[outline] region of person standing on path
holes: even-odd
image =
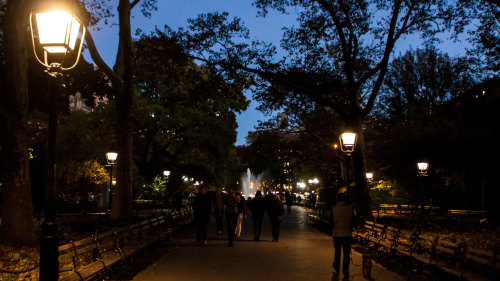
[[[251,200],[250,204],[250,208],[252,213],[253,226],[254,234],[254,241],[260,241],[260,237],[264,215],[265,212],[267,207],[266,202],[263,196],[262,195],[261,191],[257,191],[255,197]]]
[[[240,239],[242,226],[243,219],[246,219],[246,214],[247,206],[246,201],[243,195],[238,191],[235,195],[240,197],[240,201],[238,204],[238,214],[236,226],[235,231],[235,238],[239,240]]]
[[[217,234],[221,235],[222,234],[223,224],[223,215],[224,205],[223,200],[222,187],[218,186],[217,185],[216,190],[216,191],[213,198],[213,202],[214,214],[216,221],[216,226]]]
[[[290,214],[292,205],[293,204],[293,200],[292,196],[289,191],[286,191],[285,196],[287,208],[287,213]]]
[[[271,204],[268,210],[268,214],[270,217],[272,229],[272,233],[273,239],[272,241],[278,242],[279,238],[280,227],[283,215],[285,210],[283,204],[281,200],[280,195],[276,194],[274,198],[271,202]]]
[[[237,221],[238,213],[238,206],[240,201],[240,197],[236,195],[232,187],[228,186],[226,189],[227,193],[223,194],[223,200],[225,208],[225,213],[227,229],[228,237],[228,244],[231,248],[233,245],[234,236]]]
[[[349,267],[351,247],[351,240],[353,227],[354,213],[353,205],[347,202],[348,197],[346,193],[339,193],[337,196],[337,203],[332,208],[333,227],[332,234],[334,245],[334,260],[332,266],[335,271],[339,273],[340,267],[341,251],[343,251],[343,259],[342,268],[344,279],[349,279]]]
[[[206,191],[206,189],[203,185],[194,199],[193,203],[193,207],[194,217],[196,228],[196,242],[199,242],[206,246],[207,243],[207,225],[209,221],[209,216],[211,209],[211,200],[209,196]]]

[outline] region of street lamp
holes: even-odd
[[[373,173],[369,172],[367,173],[366,174],[366,178],[368,182],[372,182],[373,180]]]
[[[170,173],[170,171],[168,170],[167,170],[163,171],[164,178],[165,177],[169,177]]]
[[[82,15],[80,17],[78,4],[73,1],[67,0],[39,0],[34,4],[30,17],[30,28],[34,53],[37,60],[49,70],[49,74],[55,76],[62,71],[68,70],[74,68],[78,62],[80,57],[86,30]]]
[[[113,186],[114,186],[113,179],[113,167],[116,163],[118,154],[114,152],[108,152],[107,154],[106,152],[106,157],[107,163],[110,168],[110,181],[108,197],[108,204],[110,211],[112,206],[112,202]]]
[[[429,168],[429,164],[426,162],[420,162],[418,163],[417,164],[418,172],[420,176],[427,176],[427,173]]]
[[[424,177],[428,175],[429,163],[425,162],[418,162],[417,164],[418,174],[421,178],[420,181],[420,198],[422,211],[424,209],[423,190],[423,179],[422,177]]]
[[[47,161],[48,165],[45,201],[45,219],[41,226],[40,251],[40,280],[57,280],[59,276],[58,251],[58,226],[55,220],[55,209],[54,205],[56,185],[55,179],[56,169],[55,163],[58,103],[59,97],[62,96],[63,82],[62,71],[68,70],[75,67],[79,60],[86,30],[85,25],[82,21],[83,18],[76,15],[78,9],[74,1],[50,0],[34,1],[29,18],[30,29],[34,54],[38,62],[45,66],[50,76],[54,77],[59,85],[58,91],[51,91],[50,100],[48,135],[48,154]]]
[[[357,139],[357,134],[353,132],[349,131],[346,131],[341,134],[339,138],[340,140],[340,144],[341,150],[345,153],[347,157],[346,174],[346,189],[348,193],[350,191],[349,184],[349,170],[351,153],[355,150]]]
[[[314,185],[314,187],[317,187],[318,183],[319,185],[319,180],[316,178],[312,179],[309,179],[308,182],[310,185]]]
[[[353,132],[347,131],[348,132],[343,132],[340,136],[341,150],[348,155],[350,155],[355,149],[356,144],[357,140],[357,134]]]

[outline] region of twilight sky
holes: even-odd
[[[251,39],[257,39],[273,43],[278,47],[281,36],[281,27],[293,25],[295,21],[295,15],[284,15],[271,11],[265,18],[256,17],[257,11],[252,5],[252,0],[158,0],[158,11],[153,13],[151,19],[144,18],[139,12],[139,7],[135,7],[134,16],[132,20],[132,34],[139,28],[148,33],[157,27],[162,30],[164,25],[168,25],[173,29],[186,26],[188,18],[195,18],[198,14],[219,11],[227,11],[231,17],[239,17],[249,29]],[[105,26],[99,31],[91,31],[97,48],[108,65],[113,67],[118,46],[118,26],[109,27]],[[252,100],[247,110],[241,114],[237,116],[238,127],[237,145],[245,145],[248,131],[252,131],[258,120],[264,120],[269,119],[254,108],[259,105]],[[414,50],[419,47],[419,41],[417,36],[411,36],[397,42],[395,55],[407,51],[411,46]],[[452,55],[464,55],[464,45],[455,44],[451,45],[444,44],[442,48]],[[83,53],[86,59],[91,60],[89,54]],[[251,101],[251,93],[247,92],[246,96]]]

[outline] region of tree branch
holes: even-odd
[[[413,7],[412,5],[405,17],[403,25],[399,32],[395,36],[393,41],[395,42],[404,32],[408,30],[408,28],[412,26],[414,23],[407,25],[409,19],[412,13]],[[382,65],[383,59],[376,65],[376,67],[367,72],[358,82],[359,85],[363,84],[367,80],[374,75],[380,70],[383,65],[383,63]]]
[[[394,6],[393,12],[393,16],[391,20],[385,48],[384,55],[380,63],[380,71],[377,79],[369,97],[367,104],[362,111],[362,116],[366,115],[370,112],[373,107],[375,99],[377,95],[384,80],[385,74],[387,70],[389,58],[395,43],[395,37],[394,35],[401,6],[401,1],[397,1]],[[407,15],[406,22],[408,19],[408,15],[411,14],[411,6]]]
[[[483,1],[496,5],[500,7],[500,0],[483,0]]]
[[[142,0],[135,0],[130,3],[131,9],[132,9]]]
[[[316,0],[328,13],[333,20],[335,24],[337,33],[339,37],[341,44],[343,56],[344,57],[345,69],[349,85],[353,85],[354,81],[354,75],[352,67],[351,52],[349,51],[349,47],[346,40],[346,36],[343,30],[341,22],[331,4],[324,0]]]
[[[123,86],[121,80],[116,74],[104,61],[100,55],[96,47],[92,36],[90,31],[88,29],[86,33],[85,40],[86,44],[92,59],[101,70],[108,76],[112,83],[113,87],[117,87],[121,88]]]

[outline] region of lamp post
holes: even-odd
[[[317,186],[319,183],[319,182],[318,178],[312,178],[314,179],[309,179],[308,182],[310,186],[315,186],[313,187],[317,188]]]
[[[112,206],[113,188],[114,185],[113,180],[113,167],[116,163],[118,154],[114,152],[108,152],[107,154],[106,152],[106,157],[107,163],[110,168],[110,181],[109,185],[108,202],[108,206],[111,211]]]
[[[306,185],[304,182],[297,182],[297,187],[302,188],[300,189],[305,189]]]
[[[424,209],[423,190],[423,177],[427,176],[428,175],[429,163],[425,162],[418,162],[417,164],[418,176],[421,177],[420,180],[420,201],[422,211]]]
[[[58,251],[58,226],[55,219],[56,213],[54,203],[55,199],[56,183],[55,179],[56,169],[55,161],[58,106],[58,101],[62,94],[63,84],[63,71],[71,69],[77,65],[80,56],[86,29],[81,17],[76,16],[78,10],[73,1],[51,0],[41,0],[34,3],[29,18],[30,29],[34,54],[38,62],[45,66],[49,75],[54,78],[59,87],[58,91],[51,91],[50,100],[48,135],[48,154],[47,158],[48,164],[47,179],[45,191],[45,217],[41,227],[40,250],[40,280],[57,280],[59,276]]]
[[[346,174],[346,189],[349,195],[350,192],[349,181],[349,171],[351,154],[355,149],[356,144],[357,140],[357,134],[351,131],[345,131],[339,136],[341,150],[345,153],[347,157]]]
[[[369,183],[371,183],[373,180],[373,174],[372,172],[368,172],[367,174],[366,172],[366,178]]]

